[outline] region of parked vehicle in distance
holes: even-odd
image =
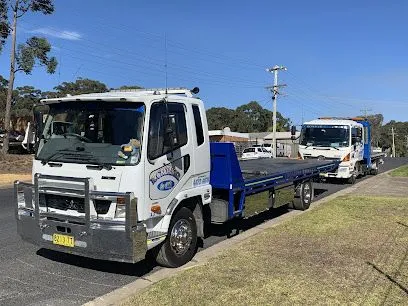
[[[256,147],[263,148],[269,152],[272,152],[272,144],[265,143],[263,144],[256,144],[251,147]]]
[[[9,134],[9,148],[12,149],[19,149],[24,138],[24,135],[17,131],[11,131],[7,134]],[[4,146],[3,145],[3,139],[5,135],[5,132],[2,130],[0,130],[0,147]]]
[[[264,149],[271,153],[272,153],[272,144],[264,143],[262,146]]]
[[[265,148],[261,147],[251,147],[244,149],[244,150],[242,154],[241,159],[245,160],[248,159],[270,158],[272,158],[272,153],[267,151]]]

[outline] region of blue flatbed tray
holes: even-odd
[[[248,180],[261,179],[267,176],[272,176],[279,175],[283,173],[292,173],[302,171],[306,171],[309,169],[315,169],[333,164],[333,161],[311,159],[307,160],[301,160],[278,158],[274,159],[270,158],[266,158],[262,159],[244,160],[239,161],[239,163],[244,180]]]
[[[280,158],[272,159],[270,158],[238,161],[235,149],[232,143],[211,143],[211,173],[210,182],[213,188],[236,190],[238,189],[243,190],[247,193],[253,193],[276,186],[312,178],[317,176],[322,172],[334,171],[339,166],[339,161],[327,160],[315,160],[317,159],[304,160],[284,159]]]

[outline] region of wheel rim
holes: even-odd
[[[303,188],[303,194],[304,202],[306,203],[310,203],[311,197],[311,188],[309,184],[305,184]]]
[[[191,244],[192,240],[192,230],[190,222],[184,219],[179,219],[174,225],[171,232],[170,239],[170,246],[176,255],[181,256],[185,254],[189,248]]]

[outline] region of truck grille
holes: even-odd
[[[310,156],[304,155],[304,159],[318,159],[318,156]],[[341,159],[339,158],[329,157],[325,157],[324,160],[334,160],[338,161]]]
[[[67,196],[63,196],[51,194],[39,194],[39,205],[60,210],[74,210],[80,213],[85,213],[85,209],[84,198],[80,198]],[[101,200],[95,199],[94,203],[97,214],[106,214],[110,207],[111,201],[107,200]]]

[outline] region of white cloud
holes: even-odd
[[[74,31],[60,30],[55,29],[51,28],[40,28],[29,31],[29,33],[40,34],[53,37],[62,39],[67,40],[80,40],[83,36],[79,33]]]

